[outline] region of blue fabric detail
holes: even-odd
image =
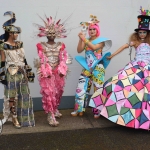
[[[147,98],[146,101],[150,101],[150,94],[147,94]]]
[[[33,112],[32,108],[23,109],[19,108],[17,108],[17,116],[28,116],[33,114]]]
[[[137,74],[141,79],[144,78],[144,75],[142,71],[141,71],[138,73]]]
[[[139,82],[139,80],[133,79],[132,83],[133,85]]]
[[[93,70],[97,64],[102,60],[103,60],[103,65],[105,69],[106,69],[110,62],[111,61],[106,58],[112,54],[109,52],[105,53],[101,58],[102,59],[100,59],[96,62],[92,68]],[[75,59],[82,67],[89,71],[90,71],[90,69],[87,64],[85,57],[81,56],[76,56]]]
[[[142,112],[140,120],[140,125],[141,125],[146,122],[150,120],[145,116],[146,115]]]
[[[109,120],[115,123],[116,123],[119,116],[120,115],[114,115],[116,116],[112,116],[108,118]]]
[[[128,124],[131,120],[135,119],[134,118],[131,112],[129,111],[128,110],[125,114],[121,115],[123,117],[125,124]]]
[[[134,68],[139,69],[140,69],[140,66],[139,65],[135,65]]]
[[[133,109],[140,109],[142,104],[143,103],[139,102],[133,106]]]
[[[116,84],[123,88],[124,88],[124,87],[123,83],[119,80]]]
[[[4,40],[5,36],[5,34],[1,34],[3,35],[0,35],[0,40]]]
[[[75,56],[75,60],[85,69],[89,71],[90,71],[90,70],[86,62],[85,57],[81,56]]]
[[[106,58],[112,54],[109,52],[108,52],[104,54],[103,55],[100,59],[96,59],[98,58],[96,57],[93,50],[89,50],[85,52],[85,56],[86,58],[85,58],[82,56],[76,56],[75,58],[77,62],[79,62],[80,65],[87,70],[90,71],[90,67],[93,71],[95,67],[100,61],[104,60],[103,61],[103,64],[105,69],[106,69],[110,62],[111,61]],[[103,42],[110,42],[108,45],[109,45],[108,47],[110,48],[112,43],[111,42],[111,40],[107,38],[101,37],[99,37],[92,41],[92,44],[96,45],[97,44]],[[92,61],[91,66],[88,66],[87,61],[88,56],[89,57],[93,58],[91,59]],[[103,47],[105,47],[107,43],[105,43],[105,46]]]
[[[106,41],[110,40],[110,39],[103,37],[98,37],[100,38],[96,38],[96,39],[92,41],[92,44],[96,45],[97,44],[102,42],[106,42]]]
[[[13,15],[15,15],[12,11],[8,11],[4,13],[4,17],[6,15],[10,15],[11,17],[11,19],[7,21],[2,25],[4,26],[8,26],[13,24],[16,20],[15,16]]]

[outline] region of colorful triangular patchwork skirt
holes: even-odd
[[[147,63],[142,61],[140,62],[133,61],[128,64],[114,76],[112,77],[104,83],[103,89],[100,89],[93,94],[90,101],[89,106],[99,109],[101,111],[101,115],[105,117],[111,121],[120,125],[133,128],[150,129],[150,64]]]

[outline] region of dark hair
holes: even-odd
[[[4,38],[5,43],[8,39],[9,37],[9,32],[5,31]]]
[[[140,44],[141,40],[138,34],[138,33],[139,32],[136,32],[132,33],[129,39],[129,42],[133,41],[134,42],[139,42]],[[150,31],[147,31],[147,35],[144,41],[144,42],[149,44],[150,46]]]

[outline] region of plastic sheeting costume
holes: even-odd
[[[71,113],[72,116],[76,116],[78,115],[82,116],[84,112],[88,102],[88,96],[91,88],[92,82],[94,86],[94,91],[102,87],[104,80],[106,66],[107,67],[110,61],[105,57],[110,56],[110,52],[103,54],[103,50],[107,50],[111,47],[112,43],[108,38],[100,37],[100,31],[97,18],[96,16],[91,15],[91,20],[88,22],[81,22],[82,27],[83,25],[82,32],[80,33],[84,33],[88,28],[89,35],[94,33],[96,31],[95,39],[91,40],[92,35],[88,38],[86,39],[83,35],[83,39],[81,36],[81,43],[78,44],[82,45],[82,43],[85,43],[85,46],[82,51],[85,50],[85,57],[80,56],[76,56],[76,58],[75,58],[83,68],[78,84],[76,89],[75,100],[74,112]],[[90,48],[93,47],[101,43],[102,44],[104,45],[94,49]],[[97,110],[96,109],[94,110],[95,118],[96,118],[98,114]],[[89,30],[94,30],[93,32]],[[92,40],[91,41],[91,42],[88,41]]]
[[[42,94],[42,98],[43,108],[48,115],[47,119],[50,125],[52,126],[56,126],[60,123],[56,120],[55,116],[60,118],[63,115],[58,111],[58,107],[60,103],[60,100],[62,96],[64,90],[63,89],[65,85],[65,78],[67,74],[68,68],[66,64],[66,63],[70,64],[71,63],[71,59],[68,55],[66,50],[65,49],[65,44],[61,42],[54,42],[55,37],[56,38],[65,38],[66,36],[66,32],[64,24],[61,24],[59,19],[55,24],[55,21],[51,17],[47,18],[45,22],[44,20],[45,26],[39,26],[40,33],[37,35],[40,37],[46,36],[48,38],[48,42],[42,42],[37,44],[38,55],[40,59],[41,60],[35,62],[35,66],[37,67],[38,78],[41,89],[40,93]],[[50,44],[49,41],[54,43]]]
[[[104,83],[103,89],[95,92],[91,100],[89,105],[100,110],[101,111],[101,115],[105,117],[111,121],[117,124],[128,127],[139,129],[150,129],[150,15],[149,17],[150,11],[145,9],[141,8],[141,15],[137,16],[139,25],[137,29],[135,29],[136,32],[132,34],[129,44],[126,44],[117,50],[110,58],[111,58],[126,48],[131,46],[135,47],[135,58],[130,62],[114,76],[112,77]]]
[[[33,68],[29,67],[25,58],[25,53],[23,47],[23,42],[19,41],[15,41],[15,39],[11,39],[14,43],[14,45],[12,45],[8,42],[10,38],[11,35],[13,38],[20,33],[21,31],[20,27],[17,27],[11,24],[16,21],[15,15],[13,12],[9,11],[4,14],[5,15],[10,15],[11,19],[7,21],[3,24],[3,27],[5,31],[5,34],[1,35],[0,38],[2,40],[0,46],[1,56],[1,60],[4,53],[5,59],[1,61],[0,76],[0,80],[3,85],[4,83],[4,102],[3,111],[4,119],[2,120],[3,124],[9,119],[9,115],[12,114],[12,119],[13,125],[17,128],[21,128],[21,126],[26,126],[26,127],[35,125],[32,99],[30,95],[30,91],[28,85],[28,81],[33,82],[34,78],[34,73],[30,71]]]

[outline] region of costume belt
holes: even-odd
[[[8,68],[9,73],[12,75],[14,75],[18,72],[22,73],[23,74],[26,81],[27,83],[28,81],[27,75],[24,68],[25,67],[13,65],[10,65]]]

